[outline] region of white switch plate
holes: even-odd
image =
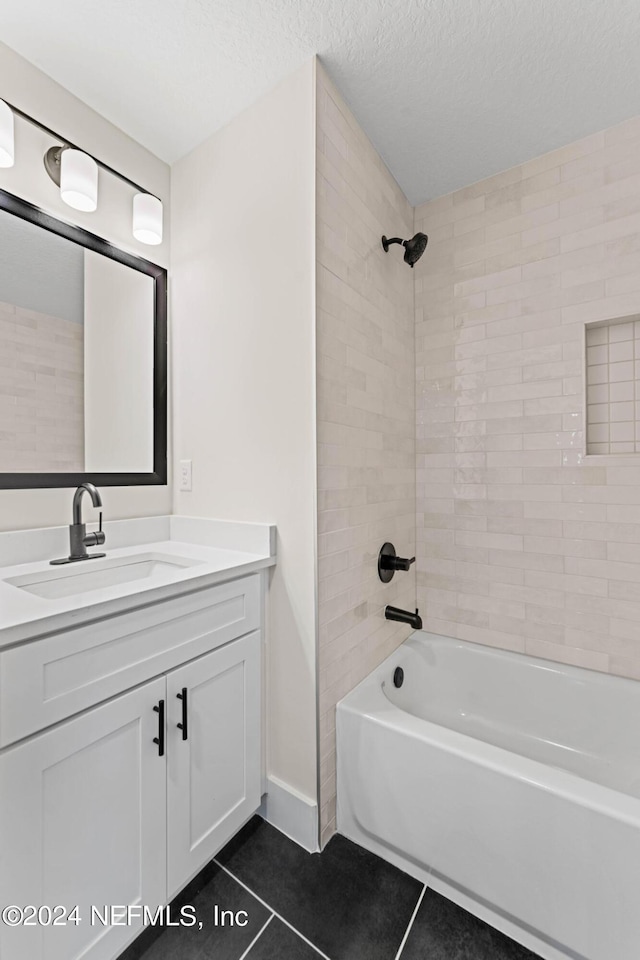
[[[192,460],[181,460],[179,464],[179,489],[182,491],[192,491]]]

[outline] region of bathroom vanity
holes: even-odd
[[[263,577],[275,560],[274,527],[172,517],[107,524],[107,557],[56,568],[45,558],[0,569],[0,902],[46,909],[28,924],[0,924],[0,954],[4,960],[113,960],[143,928],[139,909],[113,925],[104,925],[105,908],[140,905],[154,913],[183,887],[258,808],[261,794],[261,670]],[[0,564],[10,555],[32,558],[36,549],[58,556],[67,528],[0,535]]]

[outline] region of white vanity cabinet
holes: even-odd
[[[122,615],[117,630],[107,620],[98,624],[98,634],[111,649],[110,671],[99,648],[93,661],[97,677],[91,677],[91,659],[82,658],[80,637],[49,637],[25,645],[14,665],[37,664],[24,695],[27,702],[45,704],[47,664],[56,680],[66,668],[77,681],[78,664],[64,665],[65,656],[81,657],[82,676],[100,690],[120,672],[125,686],[131,677],[132,655],[120,636],[144,634],[149,679],[0,751],[0,905],[78,907],[79,925],[10,927],[0,922],[0,957],[9,960],[113,960],[143,927],[138,919],[127,925],[103,926],[91,908],[139,904],[154,909],[165,904],[203,867],[259,806],[261,774],[260,692],[261,688],[260,577],[255,575],[233,584],[226,583],[175,600],[195,630],[177,622],[176,643],[167,641],[166,623],[158,631],[159,649],[148,646],[153,627],[145,624],[142,610]],[[157,668],[171,650],[172,662],[182,646],[182,663],[157,675]],[[5,729],[19,728],[25,717],[22,703]],[[159,605],[149,607],[150,623],[157,623]],[[60,692],[66,697],[80,686],[68,683]],[[89,650],[95,637],[87,625]],[[141,667],[137,661],[134,676],[139,679]],[[166,607],[171,622],[175,608]]]
[[[260,635],[254,633],[172,672],[167,678],[167,737],[168,899],[172,898],[190,877],[198,871],[242,825],[260,804]]]
[[[153,708],[165,694],[166,680],[159,678],[6,751],[0,757],[0,873],[2,880],[0,899],[3,905],[63,907],[67,910],[78,904],[81,924],[50,927],[0,925],[0,956],[5,960],[69,960],[82,956],[95,960],[111,960],[131,937],[131,928],[91,926],[91,905],[166,902],[166,762],[159,758],[155,738],[159,724]]]

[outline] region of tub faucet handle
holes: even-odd
[[[385,583],[389,582],[393,578],[395,571],[409,571],[411,564],[415,562],[415,556],[411,558],[397,557],[394,545],[389,542],[385,542],[380,551],[378,558],[378,574],[381,581]]]

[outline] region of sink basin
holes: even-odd
[[[6,583],[40,597],[51,599],[58,599],[142,580],[155,583],[165,583],[172,580],[181,569],[198,565],[201,561],[181,557],[156,554],[140,554],[119,558],[74,563],[64,567],[50,568],[44,571],[6,579]]]

